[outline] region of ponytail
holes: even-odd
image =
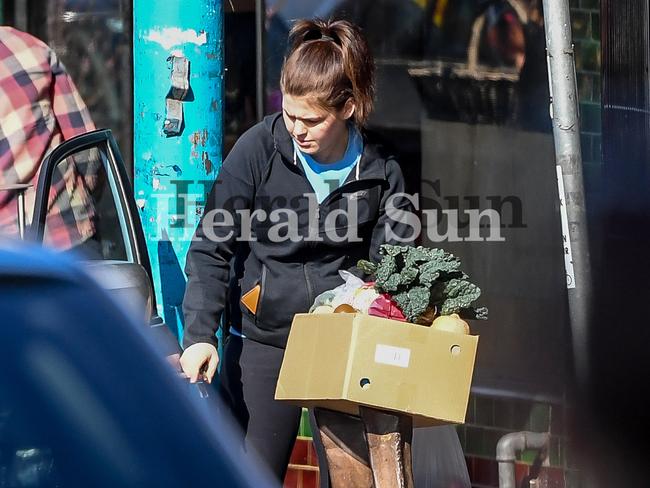
[[[365,38],[358,27],[346,21],[301,20],[296,22],[289,33],[289,49],[282,68],[281,83],[282,92],[294,96],[307,96],[314,97],[317,104],[328,110],[341,110],[349,98],[355,102],[354,121],[360,128],[365,124],[373,107],[374,89],[374,63]]]

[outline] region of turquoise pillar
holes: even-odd
[[[134,187],[137,204],[140,211],[152,267],[158,312],[181,340],[183,326],[181,306],[186,281],[183,270],[187,251],[203,208],[205,197],[220,168],[222,159],[223,78],[223,16],[221,0],[134,0],[133,8],[134,22],[133,48],[134,66]]]

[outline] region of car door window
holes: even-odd
[[[109,260],[141,264],[148,268],[148,260],[144,256],[144,239],[141,233],[137,212],[118,148],[109,130],[99,130],[70,139],[53,150],[43,161],[35,196],[34,212],[29,238],[56,250],[73,253],[85,260]]]
[[[100,145],[75,151],[55,164],[47,195],[47,212],[45,216],[43,240],[44,245],[62,251],[69,251],[86,260],[105,260],[132,261],[131,245],[126,227],[126,220],[113,175],[108,164],[109,152]]]
[[[144,235],[132,190],[119,150],[109,129],[90,132],[73,138],[56,147],[43,161],[36,188],[33,219],[26,235],[28,239],[65,253],[84,261],[84,269],[120,302],[137,317],[144,315],[146,319],[161,322],[155,313],[156,308],[151,271]]]

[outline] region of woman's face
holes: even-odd
[[[351,116],[354,110],[354,105],[350,100],[341,111],[330,112],[310,102],[310,97],[296,97],[284,93],[283,98],[283,118],[288,131],[302,152],[308,154],[321,163],[336,162],[342,158],[347,147],[347,121]]]

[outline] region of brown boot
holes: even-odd
[[[374,483],[374,488],[414,488],[411,457],[412,419],[408,416],[360,406],[360,413],[365,426]]]
[[[359,418],[336,412],[316,408],[315,413],[320,435],[326,455],[331,488],[373,488],[372,474],[368,458],[368,449],[364,434],[363,425]]]

